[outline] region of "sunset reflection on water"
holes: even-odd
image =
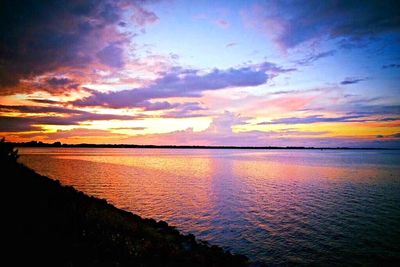
[[[262,260],[274,264],[284,264],[294,262],[309,264],[327,264],[341,260],[353,264],[362,263],[363,255],[377,256],[386,253],[400,252],[396,239],[400,240],[400,170],[399,151],[321,151],[307,150],[297,151],[285,150],[269,151],[233,150],[99,149],[71,148],[22,148],[21,161],[40,173],[58,179],[65,185],[72,185],[83,192],[106,199],[116,206],[133,212],[141,216],[164,220],[186,233],[194,233],[197,237],[238,253],[242,253],[255,260]]]

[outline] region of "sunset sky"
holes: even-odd
[[[11,141],[27,141],[34,140],[46,142],[202,145],[300,146],[400,147],[400,1],[183,1],[177,0],[155,1],[104,0],[16,1],[0,1],[0,135]]]

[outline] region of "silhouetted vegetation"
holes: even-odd
[[[16,161],[18,156],[16,150],[2,139],[0,145],[1,155],[0,170],[4,173],[2,186],[5,209],[2,217],[6,224],[5,233],[2,237],[6,258],[10,256],[11,266],[126,266],[247,266],[248,262],[246,257],[229,253],[216,246],[210,246],[205,242],[197,241],[193,235],[183,235],[163,221],[157,222],[151,219],[143,219],[129,212],[118,209],[103,200],[88,196],[68,186],[62,186],[59,182],[40,175]]]
[[[18,149],[15,149],[13,145],[5,142],[5,138],[3,137],[0,141],[0,159],[2,162],[6,162],[8,163],[12,162],[16,162],[19,156],[18,155]]]
[[[394,148],[361,148],[339,147],[314,147],[292,146],[228,146],[214,146],[192,145],[148,145],[126,144],[90,144],[86,143],[76,144],[63,144],[60,142],[48,143],[44,143],[40,141],[31,141],[29,142],[25,142],[13,143],[11,144],[17,147],[72,147],[95,148],[146,148],[169,149],[259,149],[263,150],[264,149],[305,149],[322,150],[341,149],[376,150],[397,150]]]

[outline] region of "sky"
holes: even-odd
[[[362,147],[400,148],[400,12],[400,1],[304,1],[269,1],[97,0],[52,0],[34,1],[2,0],[0,5],[0,135],[9,141],[24,142],[34,140],[50,143],[57,141],[64,143],[191,145]]]

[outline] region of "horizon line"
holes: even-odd
[[[303,146],[245,146],[223,145],[155,145],[133,144],[101,144],[85,143],[73,144],[57,142],[50,143],[46,143],[39,141],[31,141],[27,142],[5,142],[14,145],[18,147],[78,147],[97,148],[95,147],[104,148],[145,148],[178,149],[300,149],[308,149],[321,150],[325,149],[332,150],[346,150],[350,149],[359,150],[400,150],[400,148],[369,147],[325,147]]]

